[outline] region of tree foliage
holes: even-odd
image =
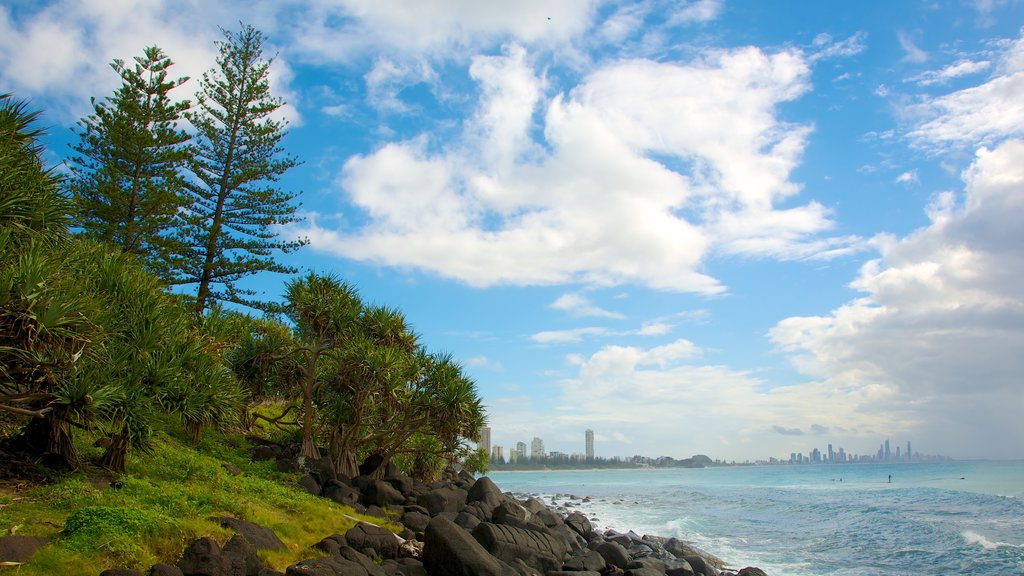
[[[286,122],[273,117],[283,104],[282,99],[271,96],[269,80],[271,60],[263,58],[264,35],[250,26],[244,26],[239,33],[224,32],[225,40],[218,43],[219,51],[216,67],[203,75],[196,109],[185,115],[198,131],[190,168],[194,176],[187,186],[192,201],[177,235],[184,247],[174,261],[176,284],[197,284],[195,308],[200,314],[216,300],[265,309],[268,304],[255,298],[255,291],[240,286],[239,282],[250,275],[264,271],[291,273],[294,269],[275,260],[274,252],[290,253],[303,245],[305,240],[281,240],[275,227],[297,222],[295,194],[283,191],[277,185],[279,178],[299,162],[285,153],[279,143],[285,134]]]
[[[168,72],[173,63],[157,46],[150,46],[129,66],[121,59],[114,60],[111,66],[123,82],[112,96],[102,101],[93,100],[94,113],[80,121],[79,143],[73,147],[77,154],[70,161],[71,174],[67,186],[76,207],[76,223],[89,236],[112,244],[127,253],[146,256],[145,261],[152,270],[166,278],[171,254],[177,252],[174,231],[178,225],[179,214],[185,203],[183,169],[190,154],[187,146],[190,136],[180,125],[181,116],[190,106],[188,101],[172,102],[170,92],[186,82],[188,78],[168,79]]]

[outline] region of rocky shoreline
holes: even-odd
[[[281,447],[265,444],[254,446],[253,459],[276,459],[278,469],[305,471],[297,487],[353,508],[362,514],[381,518],[381,525],[361,521],[344,534],[327,535],[310,549],[310,557],[286,568],[283,576],[627,576],[766,576],[759,568],[729,569],[726,563],[680,539],[597,530],[582,511],[549,506],[534,496],[505,494],[487,477],[476,478],[467,473],[451,474],[437,482],[422,484],[390,467],[380,480],[363,474],[354,478],[339,477],[326,462],[305,466]],[[176,565],[156,564],[145,573],[152,576],[282,576],[281,572],[263,566],[257,551],[278,549],[284,546],[271,529],[236,518],[215,518],[217,522],[237,533],[222,546],[210,538],[199,538],[187,547]],[[145,576],[142,572],[131,569],[108,569],[99,576]],[[398,536],[382,525],[402,525]]]

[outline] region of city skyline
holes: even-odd
[[[901,452],[902,447],[898,445],[892,450],[891,439],[887,438],[879,444],[877,451],[864,453],[849,452],[842,446],[835,447],[829,442],[824,447],[824,452],[818,447],[809,448],[805,457],[803,451],[791,452],[788,457],[767,456],[742,460],[716,458],[714,454],[699,453],[717,462],[775,464],[820,464],[910,462],[920,460],[930,460],[947,458],[938,454],[924,454],[913,452],[911,439],[906,441],[906,450]],[[571,449],[546,451],[543,438],[536,436],[532,437],[530,452],[526,454],[526,443],[518,440],[515,448],[510,448],[508,460],[503,458],[504,444],[490,444],[492,427],[483,427],[477,447],[487,451],[493,461],[512,463],[541,460],[551,457],[561,458],[577,462],[591,462],[597,459],[620,461],[638,460],[655,461],[666,458],[681,460],[698,455],[640,454],[596,455],[595,432],[591,429],[584,430],[582,452]]]

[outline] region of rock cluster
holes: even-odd
[[[521,501],[503,492],[488,478],[461,473],[431,484],[421,484],[391,468],[382,480],[363,475],[351,479],[337,476],[328,465],[288,462],[273,450],[258,445],[253,456],[278,459],[279,467],[306,469],[300,488],[405,526],[401,536],[364,521],[344,533],[326,536],[314,546],[309,558],[288,567],[283,576],[635,576],[760,576],[765,572],[750,567],[734,572],[724,569],[724,562],[678,539],[606,531],[598,532],[582,512],[559,513],[532,496]],[[211,538],[202,538],[189,545],[176,566],[155,565],[148,574],[156,576],[269,576],[282,574],[261,565],[257,550],[283,547],[272,530],[233,518],[217,518],[219,523],[238,532],[222,548]],[[100,576],[142,576],[134,570],[106,570]]]

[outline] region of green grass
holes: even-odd
[[[297,475],[276,473],[271,462],[249,462],[245,441],[238,437],[208,431],[200,445],[194,448],[165,433],[156,434],[151,451],[131,455],[126,473],[114,479],[100,470],[85,470],[47,485],[28,488],[10,486],[0,487],[0,534],[15,528],[18,535],[47,536],[52,541],[25,564],[15,568],[0,568],[0,576],[6,573],[28,576],[59,574],[66,576],[94,576],[104,569],[125,567],[146,570],[157,561],[176,564],[186,544],[199,537],[210,536],[223,544],[232,534],[208,518],[230,515],[272,528],[287,546],[287,550],[260,553],[265,563],[279,570],[299,560],[319,555],[309,547],[327,535],[346,532],[355,522],[344,516],[355,516],[380,525],[381,520],[357,515],[352,509],[312,495],[283,483],[297,480]],[[239,467],[243,473],[233,477],[225,468],[225,463]]]

